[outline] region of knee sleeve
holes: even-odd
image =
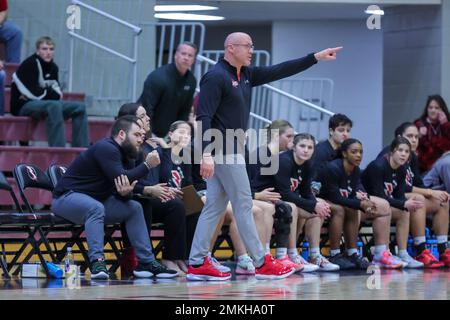
[[[274,225],[276,242],[278,247],[287,247],[288,240],[290,231],[290,225],[292,222],[292,210],[291,206],[286,203],[282,201],[278,201],[275,206]]]

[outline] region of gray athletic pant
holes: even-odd
[[[84,224],[88,248],[88,254],[91,262],[104,257],[103,253],[104,243],[104,225],[114,223],[125,223],[128,236],[132,246],[134,247],[138,261],[145,264],[155,260],[150,243],[149,233],[146,226],[142,207],[140,203],[134,200],[120,200],[112,196],[101,202],[85,194],[70,191],[57,198],[52,200],[52,209],[55,214],[77,224]]]
[[[248,251],[257,267],[263,265],[265,252],[257,233],[252,211],[252,202],[250,185],[243,158],[238,155],[228,155],[236,160],[234,163],[241,163],[237,164],[221,164],[215,165],[215,171],[213,176],[207,180],[206,203],[200,215],[195,232],[190,254],[189,263],[192,265],[198,265],[202,264],[205,257],[207,256],[212,238],[220,219],[226,208],[229,200],[231,203],[239,233]],[[240,162],[236,162],[239,157]]]

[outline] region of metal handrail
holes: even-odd
[[[133,38],[133,56],[132,58],[122,54],[108,47],[104,46],[97,42],[77,34],[72,29],[68,33],[70,36],[70,46],[69,69],[69,83],[68,87],[69,91],[72,91],[73,83],[73,70],[74,48],[74,38],[76,38],[114,55],[129,62],[133,64],[133,74],[132,97],[133,100],[136,100],[137,76],[138,47],[138,36],[142,33],[142,28],[127,22],[89,5],[82,2],[78,0],[71,0],[72,4],[81,6],[88,10],[92,11],[104,17],[114,21],[125,26],[133,30],[134,33]]]
[[[284,91],[267,84],[264,84],[263,87],[265,87],[270,90],[288,98],[298,102],[304,105],[313,109],[331,116],[335,114],[334,113],[328,110],[302,99]],[[208,58],[201,55],[197,55],[197,59],[208,63],[214,65],[216,64],[216,62]]]
[[[142,28],[139,27],[135,25],[131,24],[127,22],[98,9],[82,2],[78,0],[71,0],[72,4],[78,5],[96,13],[121,24],[132,29],[136,34],[140,34],[142,32]]]

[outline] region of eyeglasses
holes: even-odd
[[[247,48],[247,50],[252,50],[250,49],[254,50],[254,48],[255,48],[253,44],[233,44],[231,45],[238,46],[243,46]]]

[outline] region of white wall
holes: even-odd
[[[343,113],[350,117],[354,122],[352,136],[359,139],[363,142],[365,152],[362,167],[375,158],[382,147],[382,112],[383,82],[382,33],[378,30],[368,30],[364,20],[336,20],[329,21],[274,22],[272,36],[273,41],[272,50],[272,59],[274,63],[294,58],[329,47],[343,45],[343,49],[338,55],[338,60],[330,62],[321,62],[296,77],[320,77],[329,78],[334,81],[334,94],[332,112]]]
[[[441,85],[441,14],[439,6],[398,6],[387,9],[383,21],[384,43],[384,112],[383,127],[385,144],[392,140],[395,128],[401,123],[407,121],[413,121],[419,117],[424,108],[428,95],[440,93]]]

